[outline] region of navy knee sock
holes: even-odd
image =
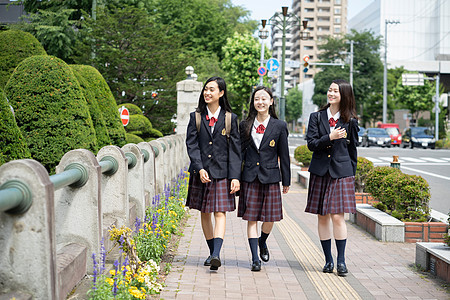
[[[266,246],[266,241],[270,233],[265,233],[261,231],[261,237],[259,239],[259,245],[260,247],[265,246]]]
[[[345,263],[345,255],[346,239],[342,239],[344,240],[335,240],[338,256],[337,254],[337,263]]]
[[[333,263],[333,258],[331,252],[331,239],[327,239],[329,240],[320,240],[325,257],[326,263]]]
[[[249,243],[252,256],[252,262],[259,261],[258,254],[258,239],[256,238],[249,238],[248,241]]]
[[[213,253],[211,255],[216,257],[220,257],[220,251],[223,243],[223,239],[221,238],[214,238],[214,242]]]
[[[206,240],[210,253],[210,255],[212,255],[214,248],[214,238],[211,238],[213,239]]]

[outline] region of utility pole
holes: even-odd
[[[383,92],[383,123],[387,123],[387,28],[389,24],[398,24],[401,22],[394,20],[396,21],[393,21],[385,19],[385,34],[384,39],[385,37],[384,50],[384,63]]]
[[[353,50],[354,42],[352,39],[350,42],[350,84],[353,88],[353,60],[354,54]]]

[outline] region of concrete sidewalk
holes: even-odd
[[[284,219],[276,224],[268,240],[270,259],[269,263],[264,263],[261,272],[250,272],[251,258],[246,232],[246,222],[236,216],[236,212],[227,213],[227,228],[221,255],[222,265],[218,271],[210,271],[203,263],[209,252],[201,229],[199,213],[193,210],[180,242],[177,255],[174,260],[172,270],[166,280],[166,286],[160,295],[160,299],[450,299],[450,295],[441,281],[429,278],[411,268],[415,260],[415,244],[403,243],[384,243],[378,241],[355,225],[348,222],[348,239],[346,253],[346,261],[349,272],[348,277],[338,277],[336,271],[332,274],[321,273],[324,261],[317,233],[317,219],[315,215],[305,213],[307,191],[294,182],[288,195],[283,195]],[[333,254],[337,253],[333,244]]]

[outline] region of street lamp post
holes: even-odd
[[[282,30],[282,52],[281,75],[281,79],[280,102],[280,119],[284,121],[285,119],[285,99],[284,95],[285,73],[285,61],[286,39],[286,30],[288,26],[292,26],[294,23],[303,24],[304,30],[300,32],[300,37],[303,41],[309,38],[309,33],[307,30],[307,21],[301,22],[300,18],[296,15],[292,13],[288,13],[288,7],[282,7],[281,15],[277,11],[269,20],[271,25],[275,26]]]
[[[261,67],[264,66],[264,52],[265,48],[264,41],[267,37],[268,38],[269,33],[268,31],[265,27],[267,22],[267,20],[261,20],[262,25],[262,29],[259,30],[258,35],[261,40],[261,50],[260,65]],[[262,86],[263,84],[263,76],[260,76],[260,81],[259,85]]]
[[[383,123],[387,123],[387,28],[389,24],[397,24],[401,22],[394,20],[389,20],[385,19],[385,34],[384,39],[385,37],[384,49],[384,67],[383,88],[383,114],[382,119],[383,117]]]

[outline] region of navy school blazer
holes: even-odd
[[[192,174],[197,174],[201,169],[205,169],[208,173],[211,179],[221,179],[225,178],[232,179],[240,179],[241,165],[241,146],[238,128],[237,118],[236,114],[232,113],[231,124],[231,129],[229,141],[227,139],[225,125],[225,111],[222,107],[212,135],[209,123],[206,119],[206,113],[201,113],[201,119],[200,132],[197,131],[195,119],[195,112],[190,113],[190,118],[187,129],[186,141],[187,151],[191,161],[189,171]]]
[[[288,143],[288,130],[285,122],[271,117],[266,129],[259,149],[257,149],[252,137],[246,138],[244,122],[241,122],[240,129],[242,144],[243,159],[244,163],[241,177],[244,182],[252,182],[257,178],[263,184],[276,183],[282,181],[282,186],[290,186],[291,179],[290,162]]]
[[[309,172],[319,176],[324,176],[328,171],[332,178],[339,178],[355,176],[357,161],[357,147],[358,137],[357,133],[359,130],[357,119],[352,119],[351,133],[349,129],[350,122],[344,124],[340,118],[337,123],[335,128],[341,127],[346,129],[347,133],[347,137],[331,141],[329,136],[330,132],[330,128],[326,109],[321,111],[311,113],[309,120],[306,138],[308,147],[313,153],[311,162],[309,168]]]

